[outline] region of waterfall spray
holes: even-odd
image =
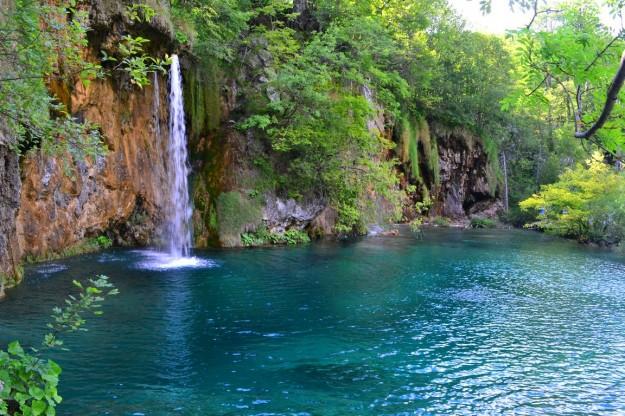
[[[178,56],[173,54],[169,75],[169,136],[168,151],[169,203],[167,209],[166,237],[168,241],[169,254],[174,257],[186,257],[190,254],[192,234],[192,226],[191,222],[192,210],[189,195],[188,181],[189,167],[187,148],[184,110],[183,105],[182,78]]]

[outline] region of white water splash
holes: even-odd
[[[168,242],[168,253],[173,258],[188,257],[190,253],[192,234],[192,226],[191,222],[192,210],[189,197],[188,182],[189,167],[187,150],[184,109],[183,104],[182,78],[178,56],[173,54],[169,75],[169,132],[168,155],[169,197],[169,203],[167,209],[166,237]]]
[[[142,259],[133,266],[139,269],[159,271],[178,269],[208,268],[217,267],[217,263],[209,259],[205,259],[196,257],[186,257],[174,256],[166,253],[148,250],[137,250],[133,252],[140,255]]]

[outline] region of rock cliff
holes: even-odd
[[[439,180],[432,188],[432,193],[434,202],[431,213],[453,219],[462,219],[473,215],[494,216],[497,210],[501,208],[497,196],[498,186],[496,156],[488,155],[480,138],[460,128],[451,129],[434,122],[432,130],[432,135],[436,140],[438,152]]]
[[[37,152],[29,154],[21,163],[22,188],[17,225],[19,244],[23,256],[41,258],[53,253],[57,253],[88,238],[106,233],[119,245],[145,245],[152,242],[163,205],[163,191],[166,178],[164,158],[164,137],[157,137],[155,123],[161,122],[161,136],[166,133],[166,112],[161,108],[154,109],[155,92],[153,87],[120,96],[111,80],[93,82],[87,88],[78,83],[72,89],[68,106],[71,112],[99,125],[108,149],[107,153],[92,161],[75,161],[49,157]],[[163,95],[161,102],[166,101]]]
[[[19,174],[18,157],[10,147],[12,139],[4,132],[0,129],[0,297],[3,297],[4,287],[5,284],[10,285],[17,283],[21,280],[21,269],[19,266],[19,246],[17,242],[16,225],[16,215],[19,205],[20,188],[21,186]]]
[[[154,78],[152,85],[142,89],[130,86],[125,76],[115,76],[88,84],[50,85],[50,89],[64,104],[74,117],[99,125],[108,151],[94,160],[73,160],[69,157],[50,157],[35,149],[19,161],[4,136],[0,137],[0,273],[8,283],[19,280],[20,259],[41,259],[80,251],[81,244],[91,237],[106,235],[118,245],[158,245],[166,197],[167,82],[164,76]],[[272,192],[271,184],[263,184],[263,165],[272,157],[271,150],[250,132],[242,132],[235,127],[244,115],[248,98],[243,87],[261,90],[271,75],[266,69],[270,57],[261,46],[257,55],[250,55],[239,68],[227,68],[183,54],[184,91],[192,169],[191,191],[194,207],[193,221],[196,247],[241,245],[240,234],[263,226],[278,233],[291,228],[306,230],[313,236],[332,236],[338,213],[322,199],[304,195],[299,201]],[[435,121],[407,117],[392,125],[370,90],[363,87],[362,93],[377,110],[369,125],[371,131],[393,140],[398,144],[394,153],[379,155],[380,159],[397,156],[402,164],[397,169],[403,178],[402,186],[414,188],[411,203],[406,206],[404,219],[408,221],[415,215],[414,202],[431,200],[430,214],[457,219],[484,212],[492,216],[497,207],[497,157],[489,154],[479,138],[459,128],[450,129]],[[120,1],[93,0],[89,4],[93,30],[89,35],[90,48],[85,52],[94,59],[100,51],[113,45],[128,28]],[[151,24],[142,24],[132,29],[151,40],[150,54],[161,55],[175,50],[166,4],[154,3],[163,13]],[[379,207],[384,207],[384,201],[375,201]]]
[[[16,157],[2,148],[6,168],[3,174],[21,177],[21,192],[3,190],[2,215],[8,215],[19,207],[14,225],[16,233],[11,248],[17,257],[36,260],[79,251],[86,239],[104,234],[120,245],[144,245],[156,243],[162,215],[166,179],[167,99],[166,77],[155,77],[151,85],[143,89],[131,86],[122,74],[95,81],[86,86],[78,81],[72,84],[51,83],[50,88],[74,118],[97,124],[108,151],[94,160],[74,160],[70,155],[51,157],[34,148],[22,158],[18,169]],[[99,52],[118,41],[129,25],[123,13],[124,3],[97,0],[90,3],[89,11],[93,30],[89,32],[89,49],[85,51],[90,60],[95,60]],[[161,16],[151,24],[131,28],[150,40],[149,53],[161,56],[171,45],[171,25]],[[0,241],[0,262],[6,263],[7,254],[2,251],[2,241]],[[10,228],[10,222],[1,221]]]

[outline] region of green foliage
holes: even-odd
[[[385,72],[381,67],[393,54],[392,38],[381,26],[374,22],[351,21],[341,25],[331,25],[326,32],[313,35],[301,48],[295,47],[294,33],[283,29],[279,37],[269,37],[269,49],[274,53],[272,72],[276,75],[267,85],[267,89],[276,99],[266,100],[260,113],[252,114],[239,127],[243,129],[254,128],[264,134],[281,160],[279,164],[286,167],[279,191],[292,195],[321,194],[338,209],[340,221],[337,229],[344,233],[361,232],[364,228],[364,220],[361,214],[371,202],[366,200],[373,194],[382,196],[396,203],[399,199],[394,171],[395,160],[372,161],[393,145],[368,127],[368,122],[374,115],[372,99],[369,94],[371,88],[376,88],[376,98],[392,113],[398,106],[397,98],[407,96],[407,85],[396,71]],[[261,32],[265,39],[268,33],[266,29]]]
[[[255,233],[245,233],[241,234],[241,239],[243,246],[247,247],[251,247],[260,246],[267,244],[268,240],[265,239],[260,237]]]
[[[104,235],[98,237],[97,238],[96,236],[95,241],[101,249],[105,249],[111,247],[113,243],[112,240],[108,237]]]
[[[133,36],[129,34],[124,34],[113,52],[116,56],[110,55],[104,50],[101,51],[103,63],[113,63],[114,65],[111,71],[121,71],[128,74],[131,84],[141,88],[150,84],[150,74],[156,72],[166,73],[165,67],[171,63],[168,55],[163,59],[148,55],[145,51],[147,44],[151,41],[140,36]],[[147,23],[151,22],[156,13],[150,6],[143,4],[133,4],[126,7],[125,14],[131,22],[138,23]]]
[[[42,353],[52,348],[58,348],[63,346],[61,335],[84,330],[85,321],[84,315],[90,313],[97,316],[102,314],[101,307],[106,297],[115,295],[119,293],[104,275],[88,280],[88,286],[74,280],[74,285],[78,288],[79,292],[78,296],[70,295],[63,307],[53,308],[52,321],[48,326],[50,332],[44,336],[41,349],[32,348],[29,353],[16,341],[10,343],[6,351],[0,350],[0,415],[18,415],[31,416],[56,414],[56,407],[62,400],[58,393],[58,386],[61,368],[56,362],[41,357]]]
[[[621,32],[614,36],[614,31],[603,23],[601,17],[602,11],[596,1],[570,0],[558,5],[558,13],[544,12],[531,27],[517,31],[514,35],[513,53],[516,83],[515,88],[503,103],[504,108],[513,108],[517,111],[524,108],[547,115],[558,128],[563,128],[568,136],[572,136],[576,129],[584,130],[598,117],[606,98],[606,92],[618,67],[621,53],[625,45]],[[610,152],[618,152],[625,143],[621,131],[624,126],[622,106],[617,106],[610,119],[591,141]],[[617,8],[622,8],[622,1]]]
[[[585,164],[579,164],[574,168],[566,170],[559,178],[558,182],[542,186],[540,191],[519,204],[523,210],[537,213],[536,221],[526,224],[527,227],[540,229],[558,235],[584,241],[608,244],[618,244],[625,236],[625,177],[603,162],[601,154],[597,153]]]
[[[8,273],[4,273],[0,272],[0,299],[4,297],[4,289],[7,288],[12,287],[18,284],[22,281],[24,274],[24,270],[22,265],[17,265],[14,269]]]
[[[422,201],[419,201],[415,203],[415,212],[420,215],[427,213],[432,206],[433,202],[430,197],[427,194],[423,199]]]
[[[432,116],[450,126],[459,126],[475,133],[481,137],[499,137],[505,134],[505,127],[508,121],[501,109],[499,102],[506,97],[511,85],[512,62],[503,39],[494,36],[470,32],[463,29],[461,23],[454,23],[452,19],[450,23],[434,34],[430,40],[431,46],[438,54],[432,70],[432,80],[425,90],[419,93],[418,99],[421,112]]]
[[[431,224],[437,227],[449,227],[450,225],[450,221],[448,218],[441,216],[437,216],[430,220]]]
[[[151,7],[145,4],[131,4],[126,7],[125,13],[127,18],[131,21],[135,22],[150,23],[156,15],[155,10]]]
[[[245,10],[237,0],[175,0],[171,2],[173,21],[179,28],[176,35],[178,40],[183,40],[192,47],[198,56],[222,59],[228,61],[233,61],[236,47],[236,42],[240,33],[247,29],[247,22],[253,15],[249,10]]]
[[[64,90],[79,80],[86,86],[94,79],[110,74],[110,70],[86,59],[84,52],[88,45],[87,35],[89,19],[88,12],[74,1],[44,2],[37,0],[15,0],[14,4],[0,10],[0,65],[4,69],[0,81],[0,122],[5,125],[10,136],[18,137],[11,143],[15,152],[22,153],[37,147],[49,155],[70,155],[63,161],[69,166],[72,160],[92,159],[107,152],[99,134],[99,127],[88,122],[74,119],[60,101],[47,90],[49,86]],[[163,71],[168,61],[150,57],[143,52],[147,39],[126,34],[118,45],[119,57],[110,56],[103,50],[103,62],[118,62],[112,69],[128,73],[132,83],[140,87],[149,84],[147,74],[152,71]],[[154,11],[145,5],[130,5],[126,11],[131,21],[145,22],[154,18]]]
[[[176,26],[199,58],[220,61],[225,68],[244,68],[247,78],[241,85],[241,94],[247,98],[236,126],[243,132],[251,131],[254,140],[262,140],[268,156],[263,162],[261,192],[268,190],[295,198],[313,195],[326,201],[339,212],[337,231],[342,234],[362,233],[369,216],[382,205],[391,207],[383,221],[398,221],[405,194],[400,188],[397,165],[402,162],[409,184],[419,184],[428,195],[427,187],[440,184],[438,149],[435,139],[430,137],[424,115],[447,124],[461,125],[479,136],[496,138],[489,142],[489,182],[497,183],[499,145],[509,134],[509,126],[515,124],[515,115],[503,112],[498,104],[512,88],[512,61],[504,39],[467,32],[461,21],[444,1],[359,0],[346,2],[323,0],[307,3],[308,10],[301,17],[293,13],[293,3],[285,0],[263,0],[256,2],[228,0],[194,0],[173,2]],[[400,126],[400,138],[397,161],[390,150],[396,145],[387,138],[391,126]]]
[[[273,239],[272,242],[274,244],[283,244],[292,245],[308,243],[311,241],[307,233],[304,230],[290,229],[281,234],[278,234],[277,238]]]
[[[306,232],[302,230],[294,229],[287,230],[282,233],[276,233],[268,231],[266,227],[260,226],[255,232],[245,233],[241,234],[241,240],[244,246],[250,247],[255,246],[261,246],[270,244],[275,245],[293,245],[309,243],[310,242],[310,238]]]
[[[422,233],[423,218],[419,217],[411,221],[409,224],[410,229],[412,233],[418,234]]]
[[[475,217],[470,219],[470,228],[479,229],[483,229],[496,228],[496,224],[497,225],[495,221],[489,218],[483,218]]]
[[[58,394],[57,388],[61,371],[60,366],[51,360],[44,360],[25,352],[18,341],[14,341],[8,345],[7,351],[0,351],[0,415],[16,414],[29,415],[56,415],[55,406],[63,400]]]
[[[0,79],[0,120],[10,132],[19,138],[14,144],[15,152],[22,152],[36,146],[48,150],[70,151],[80,156],[101,152],[103,148],[97,133],[97,126],[77,123],[54,98],[49,95],[45,81],[60,83],[75,76],[85,81],[100,74],[99,66],[85,61],[80,50],[87,45],[86,35],[88,16],[86,11],[78,9],[74,3],[62,2],[58,5],[37,0],[16,0],[13,7],[5,6],[0,12],[0,65],[3,69]]]
[[[422,178],[420,172],[420,161],[418,149],[418,143],[420,139],[420,135],[416,130],[415,122],[409,121],[406,117],[402,117],[400,128],[400,136],[399,138],[401,145],[400,157],[402,162],[409,164],[409,169],[410,177],[418,183],[422,183]]]

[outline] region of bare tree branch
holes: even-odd
[[[533,24],[535,20],[540,14],[555,13],[560,13],[561,11],[562,10],[552,9],[538,10],[538,6],[539,0],[535,0],[532,7],[533,11],[533,13],[532,17],[530,21],[526,26],[526,29],[529,30]]]
[[[584,69],[584,71],[588,71],[599,59],[617,40],[622,38],[623,37],[623,33],[622,31],[612,39],[595,57],[591,63]]]
[[[533,95],[545,82],[546,82],[550,75],[551,74],[547,73],[541,82],[530,92],[524,95],[529,96]]]

